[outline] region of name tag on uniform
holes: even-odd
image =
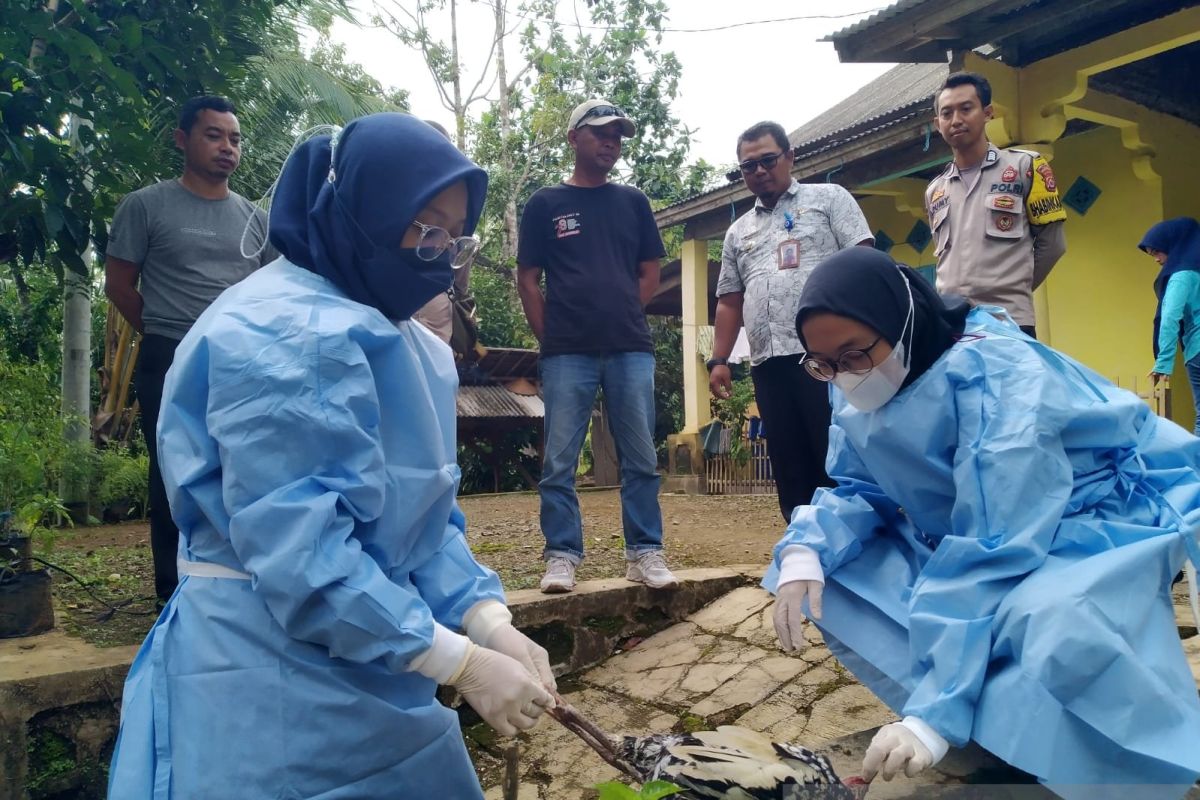
[[[777,254],[778,270],[784,270],[798,268],[800,255],[800,241],[793,239],[787,239],[779,244]]]

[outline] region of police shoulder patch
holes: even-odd
[[[1066,213],[1058,194],[1055,176],[1048,162],[1039,155],[1034,157],[1031,167],[1033,173],[1029,194],[1026,199],[1026,203],[1030,224],[1043,225],[1066,219]]]

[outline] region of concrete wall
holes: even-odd
[[[0,640],[0,800],[66,800],[100,800],[106,796],[107,770],[115,742],[123,681],[137,648],[129,647],[98,649],[57,631],[38,636]]]
[[[117,734],[123,682],[138,648],[122,647],[99,649],[56,630],[45,635],[0,640],[0,800],[102,800],[106,795],[107,772]],[[508,592],[508,601],[517,625],[548,649],[556,674],[570,674],[609,658],[618,643],[633,636],[646,637],[691,615],[718,598],[761,579],[761,566],[676,570],[681,586],[671,590],[656,590],[621,579],[581,582],[572,594],[549,596],[532,589]],[[459,711],[476,720],[466,706]]]

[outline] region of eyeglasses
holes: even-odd
[[[825,382],[832,381],[838,372],[853,374],[863,374],[870,371],[875,366],[869,352],[883,339],[882,335],[864,349],[849,350],[842,353],[834,363],[818,358],[807,358],[801,363],[813,378]]]
[[[448,231],[440,227],[427,225],[413,220],[412,225],[417,227],[422,231],[416,247],[416,255],[422,260],[433,261],[445,252],[450,251],[452,268],[458,269],[469,265],[480,249],[480,241],[474,236],[452,237]]]
[[[626,115],[617,107],[609,105],[594,106],[581,116],[574,126],[577,129],[585,124],[586,120],[602,117],[612,117],[625,118]]]
[[[771,154],[755,159],[748,159],[739,163],[738,166],[743,173],[748,174],[753,174],[760,166],[769,171],[774,168],[779,159],[785,154],[782,151],[777,153]]]

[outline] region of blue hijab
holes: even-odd
[[[1162,306],[1162,302],[1169,279],[1175,273],[1188,270],[1200,272],[1200,223],[1189,217],[1178,217],[1155,224],[1149,229],[1138,246],[1142,251],[1156,250],[1168,254],[1153,284],[1158,303],[1153,324],[1152,350],[1157,359]],[[1182,336],[1182,324],[1178,335]]]
[[[359,118],[349,123],[334,143],[330,136],[317,136],[303,143],[285,163],[271,206],[269,236],[276,249],[293,263],[326,277],[354,301],[376,308],[391,320],[404,320],[452,283],[449,254],[430,262],[419,260],[412,248],[400,248],[401,241],[417,215],[437,194],[459,180],[467,182],[468,206],[464,234],[473,233],[483,208],[487,184],[486,173],[462,154],[437,130],[415,117],[400,113],[380,113]]]

